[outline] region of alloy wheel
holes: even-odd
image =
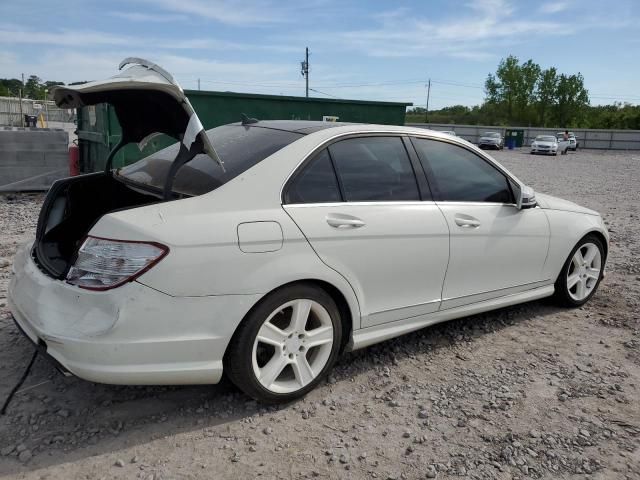
[[[283,304],[272,312],[263,323],[259,329],[253,345],[252,356],[252,367],[256,378],[264,388],[274,393],[290,393],[302,389],[314,380],[323,370],[331,355],[334,338],[334,327],[328,311],[319,303],[310,299],[296,299]]]
[[[602,260],[599,248],[594,243],[585,243],[577,249],[572,258],[571,263],[567,271],[566,281],[568,294],[574,300],[580,302],[589,296],[598,283],[602,269]]]

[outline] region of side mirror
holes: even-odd
[[[530,187],[523,185],[520,191],[520,194],[517,203],[517,209],[523,209],[534,208],[537,204],[534,190]]]

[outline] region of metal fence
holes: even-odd
[[[76,121],[76,109],[62,109],[56,106],[53,101],[45,100],[22,99],[22,103],[18,97],[0,97],[0,126],[11,126],[19,127],[23,126],[24,115],[40,117],[45,122],[44,126],[48,126],[49,122],[71,123]],[[40,120],[38,120],[38,126],[43,126]]]
[[[627,150],[640,150],[640,130],[606,130],[584,129],[570,129],[577,137],[579,148],[596,149]],[[524,147],[528,147],[537,135],[553,135],[564,130],[559,129],[528,127],[511,127],[443,124],[409,123],[407,126],[443,131],[453,131],[459,136],[473,143],[477,143],[484,132],[500,132],[504,135],[506,129],[515,129],[524,130]]]

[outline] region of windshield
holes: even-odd
[[[547,142],[555,142],[556,140],[556,138],[552,136],[546,136],[540,135],[535,138],[536,141]]]
[[[484,135],[485,136],[487,137],[498,138],[500,137],[500,134],[495,132],[485,132]]]
[[[200,195],[213,190],[226,183],[279,150],[302,137],[303,134],[263,127],[234,124],[217,127],[206,132],[218,155],[224,163],[225,171],[206,154],[197,155],[179,170],[173,184],[173,192],[189,195]],[[178,154],[180,144],[176,143],[116,172],[116,175],[136,183],[162,190],[171,164]]]

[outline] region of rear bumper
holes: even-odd
[[[17,254],[8,293],[9,307],[16,323],[25,335],[53,360],[61,370],[90,381],[112,384],[210,384],[219,382],[223,369],[222,359],[229,341],[239,322],[260,297],[259,295],[234,295],[199,297],[172,297],[135,282],[104,292],[87,291],[50,278],[40,271],[28,254],[28,249],[23,247]]]

